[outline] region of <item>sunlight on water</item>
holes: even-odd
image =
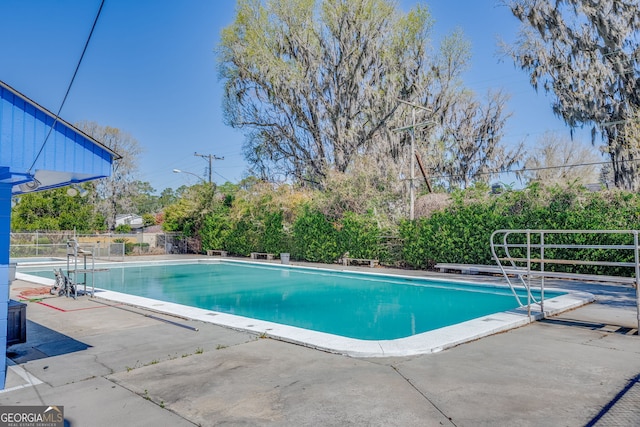
[[[130,267],[110,266],[109,271],[95,274],[95,287],[139,296],[289,325],[363,340],[391,340],[421,333],[486,315],[517,308],[517,302],[509,289],[460,283],[401,278],[390,276],[325,272],[274,266],[226,263],[174,264]],[[29,273],[52,278],[50,271]],[[548,293],[547,298],[557,295]]]

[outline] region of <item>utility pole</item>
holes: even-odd
[[[208,170],[208,181],[210,185],[212,182],[212,164],[213,160],[224,160],[224,157],[219,157],[215,155],[209,154],[200,154],[196,152],[195,151],[194,156],[198,156],[208,160],[209,165]]]
[[[434,123],[433,121],[429,121],[418,123],[415,122],[416,119],[415,114],[417,109],[421,109],[428,112],[432,112],[432,110],[426,107],[400,99],[396,99],[401,103],[412,107],[412,123],[411,125],[400,128],[393,129],[393,131],[403,131],[410,130],[411,134],[411,144],[410,167],[410,221],[415,218],[414,210],[415,202],[415,189],[414,185],[415,175],[415,156],[416,152],[415,147],[415,127],[423,127]]]

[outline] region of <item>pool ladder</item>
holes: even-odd
[[[640,329],[640,257],[639,230],[543,230],[501,229],[493,232],[490,239],[492,256],[506,280],[520,307],[527,306],[529,317],[531,313],[531,304],[539,305],[542,316],[544,316],[544,292],[545,278],[588,280],[631,284],[636,290],[636,304],[638,329]],[[628,252],[632,252],[634,262],[585,259],[561,259],[550,256],[544,251],[557,249],[583,251],[578,255],[585,256],[584,250],[595,250],[601,253],[608,251],[626,252],[631,259]],[[544,269],[548,264],[557,265],[574,265],[619,267],[632,269],[634,276],[606,276],[595,274],[583,274],[549,271]],[[527,304],[522,303],[510,276],[514,276],[527,292]],[[627,244],[597,244],[575,243],[602,239],[624,240],[626,235]],[[540,290],[539,300],[533,297],[531,289],[534,282]],[[546,243],[545,238],[557,241],[560,234],[560,241],[574,241],[566,244]]]

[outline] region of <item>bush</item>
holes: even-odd
[[[342,254],[349,251],[350,256],[356,258],[379,258],[382,251],[379,240],[380,231],[372,214],[360,215],[350,212],[346,212],[341,220],[337,235],[339,242],[339,253]]]
[[[206,216],[203,222],[203,226],[199,233],[202,240],[202,248],[204,251],[209,250],[228,250],[228,245],[226,241],[231,233],[233,225],[228,215],[218,213],[216,214],[211,214]]]
[[[148,213],[146,213],[142,215],[144,226],[151,226],[156,225],[156,216],[152,214]]]
[[[419,211],[426,216],[413,221],[392,222],[392,207],[380,214],[379,204],[388,202],[386,193],[378,196],[376,203],[368,203],[373,193],[367,193],[366,197],[343,189],[333,194],[320,194],[285,186],[275,188],[270,183],[254,182],[233,193],[216,193],[212,198],[205,192],[194,193],[166,211],[165,230],[181,231],[183,237],[194,236],[202,241],[202,249],[221,249],[237,255],[247,256],[252,252],[289,252],[293,259],[333,263],[346,252],[356,258],[376,258],[383,262],[430,269],[437,262],[480,264],[493,264],[489,240],[492,233],[498,229],[640,229],[640,196],[628,192],[612,191],[592,193],[577,187],[546,187],[535,183],[522,190],[492,194],[488,187],[481,184],[469,189],[448,194],[423,197],[424,205]],[[612,260],[621,255],[612,251],[564,251],[549,249],[545,255],[571,259],[580,257]],[[587,243],[599,244],[628,243],[621,237],[605,238],[602,234],[570,237],[548,237],[556,243]],[[354,190],[364,189],[387,192],[387,188],[378,181],[358,179],[352,183]],[[599,267],[590,266],[580,272],[601,272],[606,270]],[[335,178],[336,188],[342,188],[338,184],[350,177],[340,175]],[[398,233],[389,232],[397,226]]]
[[[119,234],[127,234],[131,233],[132,229],[130,225],[126,224],[121,224],[116,227],[114,231]]]
[[[578,230],[639,229],[640,201],[637,195],[620,192],[609,192],[591,193],[579,188],[543,187],[534,185],[524,190],[508,192],[499,196],[479,197],[477,189],[454,194],[454,203],[443,211],[434,213],[430,218],[403,222],[400,227],[400,236],[404,241],[403,256],[408,265],[418,268],[430,268],[437,262],[449,263],[494,264],[490,251],[490,236],[496,229],[571,229]],[[632,261],[632,251],[625,254],[619,251],[556,249],[547,249],[544,257],[564,259],[584,259],[610,261]],[[630,237],[595,234],[584,235],[549,235],[544,243],[569,244],[630,244]],[[601,274],[616,274],[620,270],[599,266],[548,265],[549,270]],[[513,256],[525,256],[524,251],[512,251]]]
[[[147,243],[142,242],[144,243],[135,243],[131,245],[130,250],[131,251],[127,252],[127,246],[125,243],[125,253],[135,253],[140,254],[149,252],[150,245],[151,244]]]
[[[295,259],[299,259],[314,262],[334,263],[341,256],[340,247],[336,230],[323,214],[309,208],[305,208],[302,213],[296,220],[293,226],[293,241],[292,255]]]
[[[233,254],[244,256],[249,256],[251,252],[263,252],[263,248],[260,244],[260,236],[256,228],[253,223],[245,219],[241,219],[233,225],[225,240],[224,248]]]
[[[264,219],[264,231],[262,235],[262,245],[265,252],[274,253],[289,252],[290,250],[288,247],[285,233],[283,229],[283,214],[281,210],[280,212],[266,213]]]
[[[130,254],[133,250],[133,243],[131,242],[126,238],[115,238],[111,241],[114,243],[120,243],[124,244],[124,251],[125,255],[126,255]]]

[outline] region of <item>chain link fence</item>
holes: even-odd
[[[113,233],[95,234],[77,234],[72,231],[38,231],[34,232],[12,232],[10,240],[10,258],[66,258],[68,240],[75,239],[81,248],[91,251],[95,257],[107,260],[122,260],[128,255],[198,254],[203,254],[202,243],[198,237],[186,237],[180,233],[147,233],[117,234]],[[382,264],[403,267],[407,264],[403,261],[402,250],[402,240],[394,236],[379,236],[379,258]]]
[[[91,250],[95,257],[107,260],[122,260],[127,255],[150,255],[196,253],[200,253],[201,245],[198,239],[185,238],[179,234],[149,233],[116,234],[112,233],[98,234],[77,234],[72,231],[38,231],[34,232],[13,232],[10,236],[10,258],[65,258],[67,253],[67,241],[74,238],[82,249]]]

